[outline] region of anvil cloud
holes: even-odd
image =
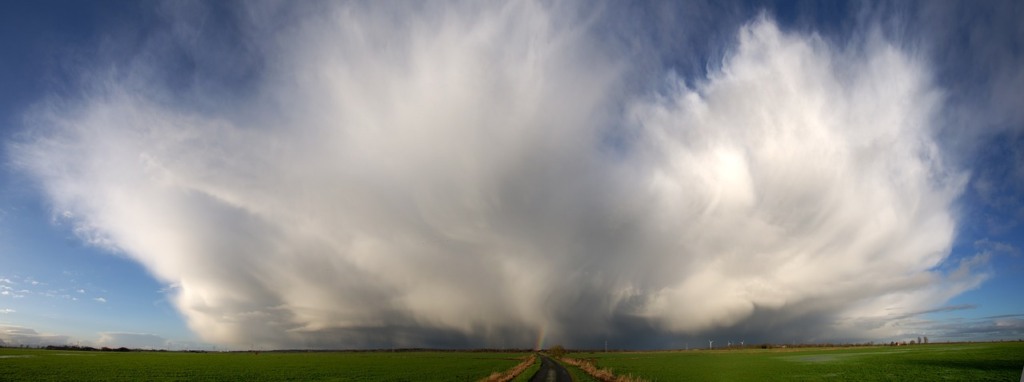
[[[243,57],[224,57],[203,35],[191,10],[169,9],[167,28],[122,66],[90,70],[83,92],[38,103],[26,120],[32,131],[11,148],[16,164],[36,179],[59,215],[85,240],[136,260],[172,288],[173,300],[191,328],[207,341],[241,347],[532,346],[539,337],[585,347],[609,337],[637,342],[737,328],[764,339],[800,330],[806,338],[873,338],[897,331],[883,319],[933,308],[984,280],[977,257],[942,272],[957,229],[954,202],[964,189],[966,175],[952,165],[936,140],[938,118],[945,101],[926,61],[876,32],[838,43],[809,32],[783,31],[766,15],[738,24],[720,58],[700,78],[684,78],[670,70],[652,70],[644,45],[611,38],[602,14],[527,2],[492,5],[421,5],[405,10],[377,4],[307,5],[295,11],[249,4],[235,36],[245,48]],[[182,72],[162,55],[170,44],[196,68]],[[245,72],[212,85],[207,76],[234,70]]]

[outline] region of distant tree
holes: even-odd
[[[565,348],[563,346],[559,345],[555,345],[548,349],[548,353],[552,356],[558,358],[558,357],[562,357],[566,352]]]
[[[923,337],[918,337],[917,339],[917,343],[920,344],[922,344],[923,343],[922,338]]]
[[[929,344],[929,340],[927,336],[923,337],[923,343],[927,344],[928,342]]]

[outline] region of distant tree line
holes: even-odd
[[[916,341],[912,339],[909,342],[905,341],[896,342],[898,341],[892,341],[887,345],[892,346],[904,346],[909,345],[928,344],[929,340],[927,336],[922,337],[917,337]]]
[[[109,347],[102,347],[98,349],[93,347],[88,346],[68,345],[50,345],[42,348],[48,350],[75,351],[104,351],[127,352],[135,350],[138,351],[141,349],[130,349],[126,347],[111,348]]]

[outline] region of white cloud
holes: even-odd
[[[11,284],[7,285],[0,285],[0,296],[5,296],[15,298],[23,298],[27,294],[32,292],[25,290],[17,290],[10,286]]]
[[[670,75],[652,94],[628,94],[622,82],[626,64],[573,14],[531,3],[511,3],[496,7],[442,7],[409,11],[335,6],[251,40],[264,43],[267,72],[259,76],[258,93],[212,113],[150,95],[169,92],[138,74],[161,64],[142,60],[135,73],[109,81],[82,98],[40,105],[29,120],[38,130],[14,150],[19,165],[40,180],[47,195],[85,241],[130,255],[167,283],[189,325],[207,341],[245,346],[319,347],[408,346],[456,344],[526,346],[539,331],[572,344],[647,328],[658,333],[694,333],[744,324],[766,336],[784,326],[826,332],[846,324],[840,317],[877,318],[893,306],[908,313],[931,308],[980,280],[935,271],[948,254],[955,228],[952,204],[962,187],[962,177],[944,164],[930,127],[942,100],[923,63],[877,37],[857,46],[833,46],[814,36],[781,33],[771,20],[759,19],[744,27],[721,68],[691,87]],[[803,326],[810,317],[824,323],[818,328]]]
[[[116,332],[101,332],[98,339],[91,340],[75,338],[65,335],[46,333],[41,333],[32,328],[14,325],[0,324],[0,344],[18,346],[22,345],[33,346],[61,345],[74,344],[83,346],[106,347],[114,348],[121,347],[126,347],[134,349],[159,349],[212,348],[209,344],[191,341],[172,342],[158,335],[146,333]],[[9,313],[14,313],[13,309],[1,309],[0,314]]]
[[[4,308],[6,309],[0,309],[0,314],[6,314],[15,313],[16,311],[16,310],[8,308]]]
[[[956,225],[950,208],[965,179],[949,171],[931,137],[934,113],[939,106],[940,95],[931,85],[922,65],[883,41],[870,41],[863,46],[836,49],[813,37],[785,34],[764,18],[741,29],[739,46],[706,81],[691,89],[679,81],[670,90],[634,107],[633,116],[648,135],[645,144],[651,158],[638,163],[646,177],[638,180],[656,196],[651,215],[654,225],[672,231],[677,250],[654,251],[655,259],[638,263],[661,267],[672,263],[675,271],[661,284],[639,290],[653,301],[643,309],[645,315],[664,321],[669,328],[686,331],[733,325],[758,310],[832,310],[852,307],[862,302],[885,302],[859,314],[872,315],[891,305],[915,311],[940,304],[950,296],[943,287],[923,293],[941,276],[932,272],[948,255]],[[658,274],[654,267],[644,273]]]
[[[68,343],[70,338],[68,336],[40,333],[33,329],[19,326],[0,324],[0,342],[9,345],[17,346],[21,345],[32,346],[59,345],[64,345]]]
[[[101,303],[105,303],[108,301],[103,297],[95,297],[97,298],[93,298],[93,300]]]
[[[107,332],[102,332],[100,337],[96,342],[96,346],[116,348],[117,347],[125,347],[135,349],[164,349],[168,348],[169,341],[161,336],[145,333]]]

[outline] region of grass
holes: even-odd
[[[569,372],[572,377],[574,382],[600,382],[599,380],[592,377],[577,367],[568,364],[562,363],[562,364]]]
[[[535,358],[535,361],[525,370],[514,379],[513,378],[513,382],[525,382],[529,381],[532,376],[538,371],[539,371],[541,362],[540,362],[539,358]]]
[[[264,352],[257,355],[250,353],[110,352],[86,352],[27,349],[0,349],[0,381],[178,381],[185,380],[220,381],[475,381],[486,377],[492,373],[513,367],[530,354],[516,353],[436,352],[332,352],[288,353]]]
[[[572,353],[570,357],[593,359],[598,367],[610,368],[618,375],[630,374],[652,381],[707,380],[733,381],[744,380],[770,381],[831,380],[841,381],[924,380],[1016,381],[1020,379],[1024,362],[1024,342],[1006,342],[1001,343],[951,344],[935,344],[894,347],[868,347],[829,349],[795,349],[611,353]]]
[[[227,381],[476,381],[519,364],[530,353],[420,352],[382,352],[238,353],[119,352],[87,352],[23,349],[0,349],[0,381],[137,381],[169,381],[174,380]],[[983,380],[1019,381],[1024,367],[1024,342],[937,344],[896,347],[866,347],[831,349],[797,349],[603,353],[570,353],[569,357],[593,359],[598,367],[611,369],[618,375],[632,375],[652,381],[707,380],[738,381],[846,380],[853,381],[902,380]],[[592,380],[575,367],[567,366],[578,382]],[[539,365],[537,361],[516,380],[525,381],[536,372]]]

